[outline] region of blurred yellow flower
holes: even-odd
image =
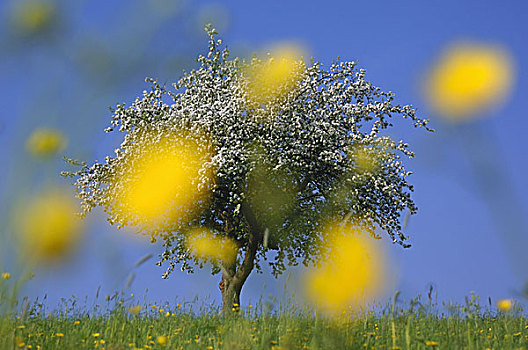
[[[16,215],[17,225],[21,233],[20,240],[23,252],[25,257],[39,262],[55,262],[67,257],[71,254],[76,247],[81,237],[81,221],[77,215],[78,209],[77,203],[71,194],[67,191],[59,189],[45,191],[39,195],[32,198],[22,207],[18,210]]]
[[[428,340],[424,343],[428,346],[436,347],[440,344],[439,343],[435,341],[430,341]]]
[[[5,280],[7,280],[11,278],[11,274],[7,272],[3,272],[5,273],[2,273],[2,278]]]
[[[179,0],[148,0],[148,4],[150,8],[160,15],[166,17],[174,16],[176,14],[182,9],[183,1]]]
[[[497,306],[499,310],[506,312],[512,309],[514,303],[512,299],[502,299],[497,302]]]
[[[252,62],[246,73],[248,80],[248,92],[250,99],[260,104],[265,104],[269,101],[279,97],[282,97],[295,87],[296,82],[302,78],[302,74],[305,69],[304,63],[301,58],[302,57],[301,50],[294,46],[290,45],[278,47],[269,55],[268,59],[263,62],[256,60]]]
[[[353,148],[351,155],[356,165],[356,169],[362,172],[367,172],[367,173],[375,171],[378,169],[380,164],[376,154],[377,150],[373,148],[367,148],[359,146]]]
[[[356,308],[364,306],[369,301],[383,290],[385,279],[385,263],[384,258],[371,237],[357,229],[347,225],[336,224],[329,226],[326,232],[327,241],[322,248],[328,253],[319,266],[307,272],[304,281],[308,298],[317,303],[319,307],[331,313],[336,314],[350,307]]]
[[[23,34],[38,34],[49,27],[53,20],[56,12],[55,8],[51,1],[39,0],[23,0],[18,2],[13,10],[12,19],[13,28]]]
[[[513,69],[512,60],[507,52],[497,47],[486,45],[460,45],[451,46],[433,68],[428,78],[426,90],[430,104],[440,116],[455,121],[465,120],[479,115],[478,114],[503,101],[511,90],[513,78]]]
[[[201,5],[198,11],[196,25],[197,23],[197,30],[203,31],[204,25],[211,24],[218,32],[222,33],[227,32],[230,25],[230,11],[227,5],[221,2],[214,2]]]
[[[140,311],[142,307],[140,306],[142,305],[135,305],[137,306],[130,307],[128,311],[133,314],[138,314]]]
[[[157,344],[159,344],[161,346],[165,346],[167,343],[167,337],[165,336],[158,336],[156,339]]]
[[[64,149],[67,143],[66,139],[60,131],[53,129],[45,128],[41,128],[34,131],[26,141],[26,149],[34,156],[38,158],[45,158],[50,157],[56,154]]]
[[[297,199],[296,181],[293,176],[279,170],[270,170],[269,165],[258,162],[256,166],[249,174],[248,185],[249,201],[254,210],[257,215],[257,219],[262,227],[266,227],[273,232],[273,228],[281,224],[288,215]],[[270,236],[266,237],[263,242],[266,249],[269,243],[272,246],[276,244],[276,237]],[[258,151],[263,157],[267,157],[260,150]]]
[[[223,238],[215,237],[213,233],[206,229],[198,228],[189,233],[187,240],[187,245],[190,251],[197,256],[204,259],[219,260],[227,262],[234,261],[236,257],[238,249],[236,243],[227,238]]]
[[[212,176],[210,172],[203,172],[203,163],[209,160],[211,155],[204,151],[198,149],[196,144],[192,141],[173,135],[155,143],[141,143],[136,146],[135,155],[128,159],[123,170],[115,181],[116,196],[115,201],[115,208],[140,221],[144,224],[152,225],[167,219],[180,219],[192,213],[198,201],[205,200],[207,187],[212,181]],[[199,188],[200,175],[205,176],[205,186]]]

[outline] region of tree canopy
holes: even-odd
[[[406,179],[410,175],[400,157],[414,157],[407,144],[383,134],[395,118],[406,118],[416,127],[428,129],[426,120],[418,118],[413,107],[394,104],[394,93],[383,91],[365,79],[365,70],[357,68],[356,63],[337,60],[327,69],[313,59],[308,64],[302,59],[289,60],[270,56],[245,60],[229,58],[229,51],[216,36],[214,29],[209,29],[209,53],[197,59],[200,67],[187,73],[170,90],[151,79],[152,88],[127,107],[123,104],[114,109],[109,133],[115,129],[124,134],[124,139],[113,155],[101,162],[85,165],[76,173],[76,186],[85,214],[98,205],[103,207],[111,223],[121,226],[132,226],[156,240],[163,240],[165,249],[158,264],[169,263],[165,278],[176,266],[191,272],[195,266],[202,267],[206,260],[187,245],[189,235],[197,228],[205,228],[221,241],[233,241],[236,251],[233,259],[213,260],[213,272],[223,272],[223,283],[238,281],[237,293],[253,268],[261,270],[262,263],[267,262],[275,276],[283,272],[287,265],[309,264],[318,259],[320,242],[325,239],[324,225],[346,219],[375,236],[382,230],[403,247],[408,246],[406,235],[402,232],[401,215],[406,209],[413,215],[417,209],[410,195],[413,189]],[[180,190],[200,194],[186,198],[174,193],[167,203],[178,211],[165,208],[149,219],[122,206],[123,191],[136,184],[141,155],[151,160],[163,156],[167,149],[186,161],[184,173],[193,175]],[[266,79],[270,65],[283,64],[276,74],[280,79]],[[154,173],[163,173],[172,174],[167,166],[162,166]]]

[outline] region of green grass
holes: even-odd
[[[130,308],[136,305],[133,300],[126,300],[116,294],[99,304],[91,307],[78,305],[75,299],[64,301],[57,310],[48,313],[42,304],[22,302],[17,313],[0,315],[0,349],[226,349],[452,349],[528,349],[528,319],[519,306],[508,312],[497,312],[489,306],[485,309],[479,305],[479,298],[472,295],[463,306],[451,305],[436,306],[431,300],[422,304],[418,298],[406,304],[398,303],[379,308],[375,313],[345,314],[333,318],[317,316],[309,309],[292,306],[278,306],[277,311],[271,311],[267,302],[237,312],[233,317],[223,318],[215,307],[197,307],[193,303],[168,307],[144,305],[137,314],[130,313]]]

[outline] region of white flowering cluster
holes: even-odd
[[[413,157],[406,143],[381,135],[380,131],[392,125],[390,120],[396,116],[410,119],[414,126],[427,128],[427,121],[417,118],[412,107],[393,104],[393,94],[384,92],[365,80],[365,70],[357,70],[355,62],[334,62],[327,71],[316,61],[307,66],[302,61],[298,62],[299,73],[291,87],[284,93],[271,94],[272,98],[263,103],[251,100],[248,78],[244,73],[252,65],[262,63],[255,57],[249,61],[228,58],[229,52],[215,36],[216,31],[209,29],[209,54],[198,58],[199,68],[188,73],[175,84],[173,93],[153,80],[151,91],[147,91],[130,106],[120,105],[113,111],[113,119],[108,132],[117,129],[124,134],[124,140],[113,156],[78,171],[76,185],[85,213],[97,206],[104,206],[111,223],[134,226],[156,239],[163,239],[166,250],[161,256],[160,264],[166,260],[169,264],[167,275],[177,266],[190,272],[197,262],[184,243],[186,232],[193,227],[207,227],[235,242],[239,248],[238,265],[249,256],[259,270],[268,250],[278,252],[269,263],[275,276],[280,274],[287,264],[308,263],[317,259],[318,245],[323,237],[322,228],[325,223],[349,218],[375,235],[375,230],[386,231],[394,241],[406,246],[406,236],[401,232],[400,215],[405,210],[415,213],[417,208],[409,196],[413,188],[407,181],[408,173],[399,156]],[[122,163],[136,150],[132,145],[145,141],[154,144],[170,132],[177,132],[194,141],[198,146],[211,151],[212,157],[204,161],[202,174],[212,171],[215,180],[208,184],[205,178],[196,180],[211,193],[209,198],[196,204],[199,208],[193,217],[184,221],[166,220],[153,227],[142,227],[139,221],[113,209],[113,179],[124,175]],[[366,158],[371,166],[363,166]]]

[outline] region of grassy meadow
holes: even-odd
[[[511,286],[501,260],[519,266],[518,277],[525,279],[527,222],[522,210],[526,194],[517,175],[527,171],[524,157],[526,84],[517,84],[517,63],[526,62],[526,46],[522,36],[522,9],[497,3],[497,9],[451,1],[425,8],[426,0],[411,6],[387,2],[381,11],[375,2],[342,1],[312,12],[306,2],[280,4],[281,16],[272,2],[241,2],[224,6],[218,2],[118,0],[108,7],[90,1],[8,0],[0,11],[5,25],[0,33],[5,102],[0,127],[4,172],[0,181],[0,349],[62,350],[239,349],[291,350],[300,349],[434,350],[439,349],[528,350],[528,313],[514,299],[492,300],[469,295],[462,304],[438,303],[432,292],[403,302],[397,291],[390,302],[331,314],[284,297],[285,302],[261,300],[255,304],[233,305],[233,313],[223,316],[220,306],[202,300],[150,303],[128,293],[84,299],[65,299],[55,308],[48,299],[24,300],[22,286],[32,275],[16,280],[17,270],[35,271],[90,256],[92,266],[114,265],[114,255],[99,249],[110,244],[122,250],[114,237],[103,242],[77,214],[101,208],[114,227],[129,227],[163,243],[160,265],[177,262],[183,271],[211,262],[222,275],[221,288],[228,312],[255,265],[277,251],[276,260],[267,260],[274,276],[293,265],[322,261],[306,273],[305,293],[313,303],[341,306],[353,299],[385,293],[389,257],[369,238],[384,230],[393,242],[408,247],[407,222],[417,208],[410,195],[415,181],[425,215],[409,232],[426,233],[419,261],[432,260],[422,268],[434,268],[434,276],[450,273],[451,266],[428,258],[446,248],[444,258],[472,269],[453,275],[450,283],[469,283],[463,276],[488,277],[488,265],[495,269],[494,286]],[[430,133],[429,115],[436,134],[427,138],[393,125],[391,120],[406,119]],[[155,75],[168,86],[185,69],[172,91],[150,79],[151,91],[144,90],[143,78]],[[418,148],[417,179],[407,183],[407,159],[413,158]],[[346,59],[326,66],[310,56],[309,48],[325,62],[337,55]],[[233,40],[229,47],[221,42],[214,26]],[[358,53],[372,75],[355,64]],[[103,118],[111,136],[101,137]],[[107,115],[106,107],[125,100]],[[116,149],[108,148],[120,137],[123,141]],[[253,45],[268,38],[270,47]],[[80,248],[93,250],[89,255],[77,254]],[[498,241],[481,239],[494,232]],[[397,92],[382,92],[378,83]],[[229,57],[228,47],[241,58]],[[147,253],[133,268],[149,259]],[[510,250],[498,251],[499,242]],[[209,51],[202,52],[209,37]]]
[[[310,308],[280,304],[273,308],[269,302],[262,302],[237,310],[233,316],[223,318],[216,306],[198,306],[194,303],[176,304],[172,306],[156,304],[136,304],[133,299],[116,294],[90,306],[79,304],[77,299],[64,300],[56,310],[48,311],[42,303],[24,301],[16,308],[20,311],[3,314],[0,319],[0,349],[216,349],[456,349],[528,349],[528,320],[521,307],[515,304],[503,305],[504,311],[495,309],[487,300],[484,307],[477,296],[468,297],[464,305],[437,305],[430,297],[424,302],[417,298],[408,303],[394,302],[383,307],[377,307],[375,312],[345,313],[331,317],[319,315]]]

